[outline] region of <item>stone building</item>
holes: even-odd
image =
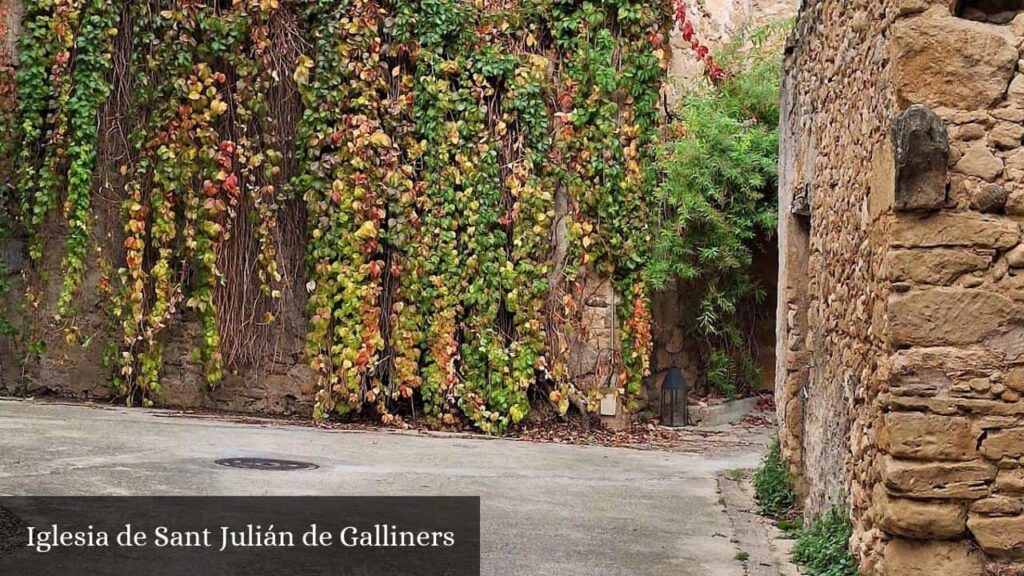
[[[1020,52],[1024,38],[1024,3],[1014,0],[805,0],[787,50],[784,75],[780,170],[780,252],[776,392],[783,452],[794,470],[811,518],[838,502],[850,507],[854,530],[852,545],[865,575],[979,576],[1024,556],[1024,248],[1021,226],[1024,221],[1024,78]]]

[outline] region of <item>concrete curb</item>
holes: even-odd
[[[735,470],[718,475],[718,489],[724,506],[733,528],[733,536],[732,541],[740,552],[746,552],[746,558],[743,562],[746,576],[799,576],[800,572],[797,567],[791,560],[791,551],[794,541],[782,538],[782,532],[776,527],[774,522],[758,514],[752,483],[753,470]]]
[[[735,423],[751,412],[756,408],[758,397],[751,397],[730,401],[720,404],[702,407],[693,405],[688,408],[690,421],[693,425],[706,426],[715,426]]]

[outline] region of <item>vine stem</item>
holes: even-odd
[[[716,63],[707,45],[701,42],[695,33],[694,28],[688,17],[685,0],[676,0],[675,7],[675,19],[684,40],[688,42],[695,55],[696,59],[704,63],[704,73],[714,85],[718,85],[721,81],[732,76]]]

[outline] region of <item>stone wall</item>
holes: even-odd
[[[97,202],[97,211],[108,210],[96,217],[88,277],[82,286],[79,314],[72,326],[52,325],[62,252],[59,248],[65,233],[57,217],[49,224],[49,249],[39,271],[29,270],[34,283],[45,286],[44,297],[32,316],[33,328],[28,336],[34,342],[45,342],[46,351],[37,362],[20,363],[24,348],[0,343],[0,391],[79,398],[102,401],[111,399],[110,369],[103,365],[111,318],[106,312],[107,296],[98,288],[100,269],[94,264],[102,259],[116,266],[122,259],[115,166],[99,169],[96,182],[113,177],[114,185],[99,191],[109,202]],[[213,391],[204,384],[199,364],[191,359],[198,324],[183,309],[169,331],[163,376],[163,406],[271,413],[307,412],[316,385],[303,354],[305,328],[302,270],[291,270],[293,280],[275,313],[280,321],[262,336],[273,344],[227,374],[224,381]],[[569,377],[583,388],[606,384],[619,344],[614,305],[622,296],[613,294],[607,280],[588,275],[584,283],[580,329],[569,335]],[[797,0],[712,0],[688,3],[700,36],[713,46],[721,45],[743,28],[795,14]],[[683,336],[679,311],[686,305],[685,294],[673,289],[655,299],[656,370],[675,363],[685,367],[691,381],[698,381],[696,345]],[[0,21],[4,50],[0,55],[4,69],[14,69],[22,8],[20,0],[0,0]],[[703,69],[675,30],[672,40],[674,49],[668,94],[677,93]],[[17,319],[26,287],[19,276],[14,276],[15,288],[6,302],[0,302],[0,314]],[[556,207],[553,256],[557,262],[564,261],[565,207]],[[21,262],[25,244],[18,239],[0,239],[0,258]],[[101,131],[118,147],[122,135],[109,124],[117,103],[103,113],[107,123]],[[769,325],[763,339],[767,345],[762,355],[767,373],[772,373]],[[285,230],[283,235],[301,252],[302,230]],[[772,255],[766,255],[766,280],[774,274]]]
[[[784,97],[782,158],[777,397],[784,451],[797,473],[812,517],[837,500],[849,506],[854,526],[853,546],[865,574],[981,576],[987,564],[1024,559],[1024,284],[1021,227],[1024,219],[1024,74],[1018,73],[1024,26],[1024,7],[997,2],[932,0],[805,2],[787,59]]]
[[[864,433],[854,428],[870,426],[870,419],[857,419],[884,376],[877,360],[884,356],[886,324],[883,308],[888,289],[881,280],[881,266],[885,252],[885,221],[868,208],[873,161],[887,143],[887,120],[896,108],[891,88],[886,35],[896,14],[895,3],[871,1],[806,3],[794,31],[785,64],[780,135],[780,296],[777,314],[777,403],[782,429],[780,437],[785,456],[797,465],[799,483],[809,518],[819,514],[847,494],[847,477],[871,466],[870,448],[851,457],[851,445],[834,440]],[[867,503],[854,503],[861,510]]]
[[[0,261],[7,263],[13,289],[0,300],[0,317],[15,320],[22,328],[20,340],[0,338],[0,394],[50,395],[91,401],[114,401],[110,352],[123,344],[116,336],[120,331],[110,310],[110,294],[103,289],[124,261],[121,204],[124,184],[118,161],[129,139],[124,132],[122,91],[117,91],[100,113],[99,165],[94,176],[93,220],[87,270],[76,301],[77,315],[72,319],[57,319],[56,303],[61,285],[63,245],[67,230],[56,210],[45,224],[43,257],[36,265],[28,262],[24,238],[0,238]],[[227,360],[224,378],[214,389],[207,384],[195,353],[201,333],[199,317],[184,306],[178,308],[163,337],[164,351],[157,405],[176,408],[198,408],[272,414],[310,414],[317,384],[306,354],[305,208],[299,201],[288,201],[278,227],[278,263],[283,275],[282,298],[271,302],[260,294],[238,293],[234,276],[225,278],[216,298],[219,311],[233,313],[232,334],[222,328],[221,347]],[[622,302],[609,280],[583,270],[579,313],[566,337],[567,377],[584,390],[608,386],[621,358],[621,328],[616,317],[616,305]],[[24,12],[22,0],[0,0],[0,106],[13,105],[12,76],[17,64],[17,48]],[[252,237],[237,226],[252,226],[247,218],[240,218],[230,239],[222,245],[220,266],[225,269],[228,257],[242,263],[240,272],[255,280],[255,246],[245,240]],[[562,189],[556,192],[555,218],[552,228],[552,286],[566,265],[568,206]],[[275,110],[293,107],[281,122],[286,158],[300,108],[298,92],[288,85],[289,73],[271,95]],[[24,307],[29,291],[36,299],[33,306]],[[272,324],[263,320],[268,312],[276,318]],[[114,75],[126,73],[121,66],[115,66]],[[122,40],[116,50],[130,49]],[[123,63],[123,53],[114,59]],[[557,289],[551,297],[558,302]]]

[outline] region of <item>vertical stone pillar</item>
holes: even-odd
[[[803,493],[803,416],[804,396],[809,375],[810,361],[806,348],[808,301],[807,291],[810,219],[810,201],[807,192],[813,179],[814,154],[812,145],[804,138],[798,93],[795,88],[799,72],[787,58],[781,89],[780,120],[779,201],[778,237],[779,247],[778,296],[776,315],[776,402],[780,445],[783,457],[790,464],[798,490]]]
[[[2,48],[0,48],[0,61],[3,67],[13,66],[16,62],[16,46],[22,30],[21,21],[23,10],[22,0],[0,0],[0,31],[2,31]]]
[[[874,492],[872,515],[885,543],[882,558],[888,572],[914,569],[927,574],[981,576],[987,562],[1024,559],[1024,489],[1014,479],[1023,477],[1024,407],[1013,376],[1024,359],[1024,315],[1014,265],[1024,266],[1021,227],[1012,198],[1024,194],[1024,170],[1015,167],[1024,134],[1024,98],[1016,97],[1014,85],[1024,85],[1024,77],[1014,75],[1024,34],[1024,16],[999,9],[991,2],[974,2],[948,10],[933,9],[896,22],[893,37],[895,91],[903,111],[893,122],[895,177],[886,276],[891,288],[886,307],[892,366],[887,392],[878,399],[884,415],[876,443],[884,456],[877,462],[879,483]]]

